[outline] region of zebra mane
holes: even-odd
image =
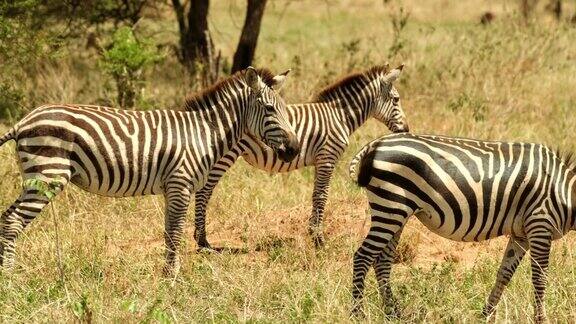
[[[317,102],[321,102],[329,100],[340,92],[352,87],[358,83],[362,83],[369,82],[375,76],[382,73],[386,73],[389,71],[385,65],[377,65],[363,72],[358,72],[350,74],[344,77],[330,85],[326,87],[322,90],[314,97],[313,101]]]
[[[216,94],[221,91],[238,82],[245,83],[244,78],[245,70],[243,70],[235,73],[225,79],[221,80],[209,87],[187,97],[184,106],[184,110],[189,111],[201,111],[205,109],[205,105],[202,104],[209,100],[216,101]],[[275,83],[273,79],[275,76],[271,71],[265,68],[260,68],[255,70],[262,80],[269,88]]]

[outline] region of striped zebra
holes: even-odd
[[[400,76],[403,65],[391,70],[386,65],[374,67],[364,72],[350,75],[328,87],[317,96],[316,102],[288,105],[288,119],[295,126],[301,149],[300,154],[290,162],[285,162],[255,139],[248,137],[241,139],[238,146],[233,149],[218,162],[210,173],[206,185],[196,193],[195,220],[195,238],[200,248],[210,248],[206,235],[205,227],[206,207],[215,187],[220,179],[240,155],[252,166],[274,173],[291,171],[308,166],[316,166],[313,196],[313,209],[309,224],[309,230],[317,247],[322,245],[324,241],[321,228],[330,180],[337,162],[348,145],[350,135],[372,117],[386,124],[391,131],[396,132],[409,131],[405,115],[401,107],[399,94],[392,83]]]
[[[496,282],[483,310],[485,317],[491,317],[504,289],[508,284],[525,253],[530,249],[532,277],[535,299],[535,320],[540,323],[545,319],[543,302],[551,241],[559,238],[575,227],[576,216],[575,185],[576,180],[575,165],[571,163],[570,156],[563,157],[541,144],[495,142],[426,135],[392,134],[371,143],[352,160],[352,165],[360,164],[357,179],[358,185],[365,187],[371,211],[371,226],[367,236],[354,256],[353,294],[356,312],[360,311],[366,273],[370,266],[374,267],[381,295],[387,307],[395,305],[389,284],[392,259],[404,225],[413,214],[434,233],[456,241],[481,241],[504,235],[510,236],[497,276]],[[351,170],[351,176],[356,176],[355,170]]]
[[[288,123],[285,104],[276,91],[285,80],[286,74],[275,76],[267,70],[256,70],[251,67],[224,80],[196,96],[187,99],[188,111],[163,110],[141,111],[128,111],[96,106],[80,105],[46,105],[34,110],[0,138],[0,145],[12,139],[16,141],[16,147],[24,184],[20,197],[2,214],[0,233],[0,265],[9,268],[13,266],[15,241],[23,230],[50,201],[37,187],[26,184],[30,180],[43,182],[57,195],[69,181],[87,191],[105,196],[120,197],[163,194],[166,200],[165,225],[166,263],[163,270],[168,274],[178,271],[177,250],[181,239],[184,220],[192,193],[203,186],[213,165],[234,146],[241,137],[248,134],[263,141],[287,161],[291,160],[299,150],[293,127]]]

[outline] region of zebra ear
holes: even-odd
[[[280,74],[273,77],[273,82],[272,87],[274,90],[278,90],[281,89],[287,78],[287,76],[291,70],[292,69],[288,69],[288,70]]]
[[[403,70],[404,64],[403,64],[393,69],[388,73],[384,76],[383,81],[386,83],[390,83],[390,84],[396,81],[400,75],[402,70]]]
[[[257,70],[250,66],[246,69],[245,76],[245,78],[248,85],[253,91],[258,92],[262,89],[262,84],[258,75]]]

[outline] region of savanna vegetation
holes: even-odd
[[[333,179],[326,215],[327,246],[317,252],[305,230],[311,209],[313,169],[271,176],[239,161],[218,186],[208,210],[208,234],[213,245],[239,248],[242,253],[198,253],[193,238],[192,208],[187,228],[180,275],[173,279],[163,278],[163,202],[161,197],[116,199],[99,197],[70,186],[29,226],[17,243],[17,266],[12,273],[0,273],[0,319],[4,322],[120,322],[350,322],[352,256],[367,231],[368,221],[365,194],[347,178],[347,161],[365,142],[388,132],[385,126],[372,120],[354,135]],[[279,72],[293,68],[283,92],[286,102],[302,102],[342,75],[386,62],[407,64],[397,85],[412,131],[489,139],[542,142],[566,151],[576,151],[572,134],[576,128],[576,25],[570,20],[576,11],[575,3],[562,0],[560,13],[546,1],[348,0],[332,1],[267,1],[252,65]],[[209,30],[209,44],[195,52],[182,50],[195,35],[189,24],[203,19],[189,14],[189,2],[112,1],[61,2],[25,0],[0,2],[0,116],[4,121],[1,131],[34,107],[46,103],[89,103],[141,109],[181,108],[186,95],[231,72],[246,13],[246,2],[235,0],[211,1],[206,19]],[[480,311],[493,283],[506,240],[477,243],[454,243],[433,235],[415,221],[404,232],[391,283],[402,308],[401,321],[482,322]],[[554,244],[546,303],[549,320],[572,323],[576,317],[576,236],[568,235]],[[498,307],[497,321],[526,321],[533,317],[529,264],[524,260]],[[21,183],[12,142],[0,149],[0,206],[6,209],[19,194]],[[374,277],[370,275],[366,295],[368,323],[391,320],[383,314]]]

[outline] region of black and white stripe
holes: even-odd
[[[48,185],[56,183],[52,189],[56,195],[70,182],[90,192],[106,196],[119,197],[158,194],[164,194],[166,201],[166,271],[176,270],[178,260],[176,253],[181,237],[183,224],[191,194],[203,186],[213,165],[235,145],[246,134],[261,139],[288,161],[298,153],[298,146],[292,126],[288,123],[285,104],[273,88],[277,88],[285,80],[285,75],[274,76],[266,70],[248,69],[229,78],[187,101],[188,111],[161,110],[145,111],[128,111],[96,106],[80,105],[50,105],[39,107],[29,114],[0,139],[0,145],[11,139],[16,141],[19,160],[25,185],[20,196],[2,215],[0,233],[0,263],[6,267],[12,267],[15,241],[22,231],[48,203],[49,199],[26,181],[32,179]]]
[[[336,164],[349,144],[349,136],[372,117],[386,124],[391,131],[396,132],[409,131],[405,115],[401,107],[399,94],[392,84],[398,78],[403,66],[390,71],[387,66],[377,66],[363,73],[354,74],[346,77],[322,91],[315,102],[309,103],[288,105],[288,118],[295,127],[301,150],[299,155],[290,162],[285,162],[255,139],[251,137],[244,137],[237,146],[221,159],[210,173],[206,185],[196,193],[195,222],[195,237],[200,247],[210,247],[206,237],[205,226],[206,206],[218,181],[241,155],[252,166],[272,173],[292,171],[307,166],[316,166],[313,196],[313,209],[308,228],[317,246],[323,245],[322,223],[330,182]]]
[[[568,158],[564,159],[546,146],[538,144],[494,142],[436,136],[404,134],[391,134],[371,143],[353,159],[353,166],[360,162],[357,182],[366,189],[371,211],[371,229],[354,256],[353,294],[356,312],[360,310],[365,277],[370,266],[374,266],[383,299],[389,302],[393,301],[389,286],[391,263],[399,237],[408,218],[413,214],[433,232],[446,238],[459,241],[481,241],[504,235],[510,236],[494,287],[483,311],[486,316],[492,315],[501,295],[526,251],[530,250],[535,298],[535,318],[538,323],[544,319],[543,297],[551,241],[560,238],[574,227],[576,216],[574,195],[576,174]]]

